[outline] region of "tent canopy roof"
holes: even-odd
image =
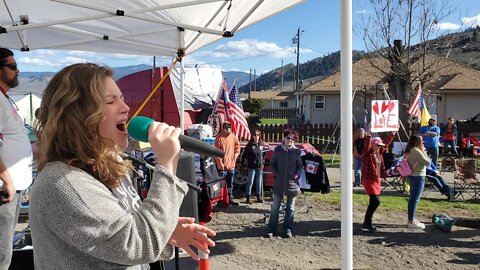
[[[140,55],[160,55],[173,56],[179,53],[190,53],[218,39],[231,36],[238,30],[282,11],[305,0],[135,0],[106,0],[102,1],[86,0],[4,0],[0,6],[0,44],[5,47],[19,50],[50,49],[75,50]]]

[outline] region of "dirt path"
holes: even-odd
[[[308,211],[299,211],[303,201],[297,200],[294,237],[290,239],[275,237],[271,239],[264,238],[266,231],[266,225],[263,221],[265,214],[269,212],[270,207],[268,203],[248,205],[242,204],[237,207],[230,207],[214,214],[214,219],[207,225],[217,232],[215,239],[217,246],[211,250],[210,261],[211,269],[225,269],[232,270],[257,269],[339,269],[341,265],[341,241],[340,220],[341,214],[339,205],[320,201],[314,201],[311,197],[307,205],[312,207]],[[363,232],[360,228],[366,206],[354,206],[353,213],[354,228],[353,249],[353,257],[354,269],[480,269],[480,230],[464,227],[454,226],[451,233],[442,232],[431,222],[431,213],[420,213],[417,218],[427,224],[424,231],[406,229],[406,212],[387,211],[380,206],[374,217],[374,222],[380,229],[375,233]],[[196,263],[189,258],[180,258],[180,269],[195,269]],[[464,210],[458,209],[448,213],[452,216],[470,216]],[[175,269],[172,262],[168,262],[167,269]],[[332,182],[334,189],[339,183]]]

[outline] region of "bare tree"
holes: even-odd
[[[388,83],[390,92],[399,100],[400,108],[400,118],[405,124],[408,120],[409,95],[414,92],[419,82],[425,83],[429,81],[434,71],[439,66],[435,64],[435,59],[428,59],[429,49],[433,44],[429,40],[438,35],[438,23],[454,11],[449,5],[447,0],[367,0],[374,9],[372,13],[365,13],[363,19],[363,28],[361,32],[371,65],[383,74],[382,79],[384,83]],[[451,43],[444,46],[451,46]]]

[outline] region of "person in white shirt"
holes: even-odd
[[[10,89],[19,85],[18,78],[19,71],[12,51],[5,48],[0,48],[0,90],[2,93],[0,95],[0,190],[2,193],[0,197],[0,270],[7,270],[10,264],[13,246],[12,242],[14,231],[18,218],[20,208],[21,196],[21,191],[29,187],[32,182],[32,149],[22,120],[17,111],[17,107],[8,95]]]

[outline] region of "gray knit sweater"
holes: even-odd
[[[37,177],[31,189],[29,214],[33,245],[35,269],[142,269],[142,265],[162,259],[171,259],[173,248],[166,243],[176,226],[180,206],[187,189],[186,184],[179,182],[178,178],[159,166],[154,174],[148,197],[136,207],[136,211],[128,211],[114,193],[88,173],[60,162],[53,162],[47,164]],[[128,190],[134,190],[131,186]]]

